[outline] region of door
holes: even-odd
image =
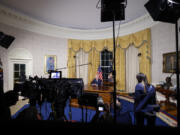
[[[31,74],[32,76],[32,67],[31,63],[32,64],[31,60],[11,60],[10,62],[9,77],[9,90],[13,90],[14,88],[14,83],[20,81],[20,77],[23,75],[25,75],[27,79],[28,79]]]

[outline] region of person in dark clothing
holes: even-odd
[[[39,114],[37,109],[36,106],[36,100],[34,98],[30,98],[29,100],[30,106],[22,111],[23,112],[20,112],[16,119],[17,120],[22,120],[20,121],[25,120],[29,120],[27,121],[31,120],[29,121],[36,120],[41,120],[41,118],[40,114]]]
[[[31,104],[29,107],[25,109],[21,112],[20,113],[17,117],[16,120],[40,120],[41,119],[39,115],[38,116],[38,112],[35,106],[31,106]]]
[[[104,112],[102,116],[100,117],[99,121],[105,123],[109,123],[107,124],[112,123],[113,123],[113,117],[110,112],[110,109],[108,104],[104,104]]]
[[[54,107],[53,106],[54,110],[56,119],[63,122],[66,120],[66,117],[64,113],[64,109],[66,105],[66,103],[68,99],[69,91],[71,88],[71,87],[70,83],[65,80],[63,81],[61,81],[58,87],[58,91],[57,96],[53,105]]]
[[[11,115],[10,106],[15,105],[18,100],[18,94],[16,92],[12,91],[12,90],[5,93],[1,90],[0,93],[0,120],[3,121],[11,120]]]
[[[147,126],[154,126],[155,124],[156,115],[155,114],[154,106],[156,103],[156,98],[155,87],[153,85],[149,84],[146,77],[143,73],[138,73],[136,77],[138,81],[138,82],[135,88],[135,94],[134,101],[135,99],[134,105],[135,117],[136,121],[136,125],[139,126],[144,126],[144,121],[146,117],[147,120]]]
[[[108,104],[104,104],[104,110],[105,111],[101,112],[98,110],[96,110],[96,114],[94,116],[91,121],[93,123],[98,123],[109,124],[113,123],[113,117],[110,112],[110,109]]]
[[[11,120],[11,116],[10,109],[6,101],[6,99],[4,94],[1,90],[0,95],[0,119],[1,123],[3,121]]]
[[[10,118],[10,110],[6,100],[6,98],[3,88],[3,71],[1,59],[0,57],[0,121],[9,120],[10,120],[11,116]]]
[[[92,86],[102,86],[102,80],[100,79],[99,78],[97,74],[94,80],[93,78],[93,81],[91,83]]]
[[[129,111],[123,111],[123,106],[120,100],[121,99],[117,97],[116,100],[116,123],[122,125],[127,126],[131,126],[132,124],[132,118]],[[111,112],[114,116],[114,104],[111,104]]]

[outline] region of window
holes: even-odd
[[[102,51],[100,55],[100,64],[103,74],[103,81],[108,81],[108,77],[109,73],[112,69],[112,52],[109,51],[105,49],[105,50]]]
[[[25,75],[26,71],[25,73],[26,69],[26,68],[25,64],[14,64],[14,83],[15,83],[20,80],[20,76],[23,75]]]

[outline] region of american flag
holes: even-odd
[[[103,79],[102,70],[100,66],[99,65],[97,73],[98,77],[98,79],[102,80],[103,82]]]

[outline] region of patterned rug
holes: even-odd
[[[87,122],[87,123],[91,122],[91,121],[93,117],[96,113],[96,111],[94,110],[88,109],[84,109],[72,107],[69,106],[69,103],[68,100],[64,111],[66,119],[69,121],[78,122]],[[177,127],[177,118],[173,116],[162,110],[159,111],[161,112],[156,113],[156,126],[165,127]],[[124,113],[130,113],[131,118],[131,122],[133,126],[135,122],[133,109],[134,103],[134,101],[132,97],[128,96],[119,96],[118,99],[119,97],[122,107],[121,112]],[[50,103],[46,102],[45,101],[43,105],[41,108],[41,113],[43,117],[43,120],[47,120],[49,116],[49,115],[52,111]],[[18,115],[20,112],[29,107],[29,104],[25,104],[24,106],[11,116],[14,120]],[[38,111],[39,110],[40,110],[39,106],[36,106]],[[146,126],[146,122],[145,120],[145,124]],[[71,116],[71,120],[70,118]],[[125,122],[125,119],[124,120]]]

